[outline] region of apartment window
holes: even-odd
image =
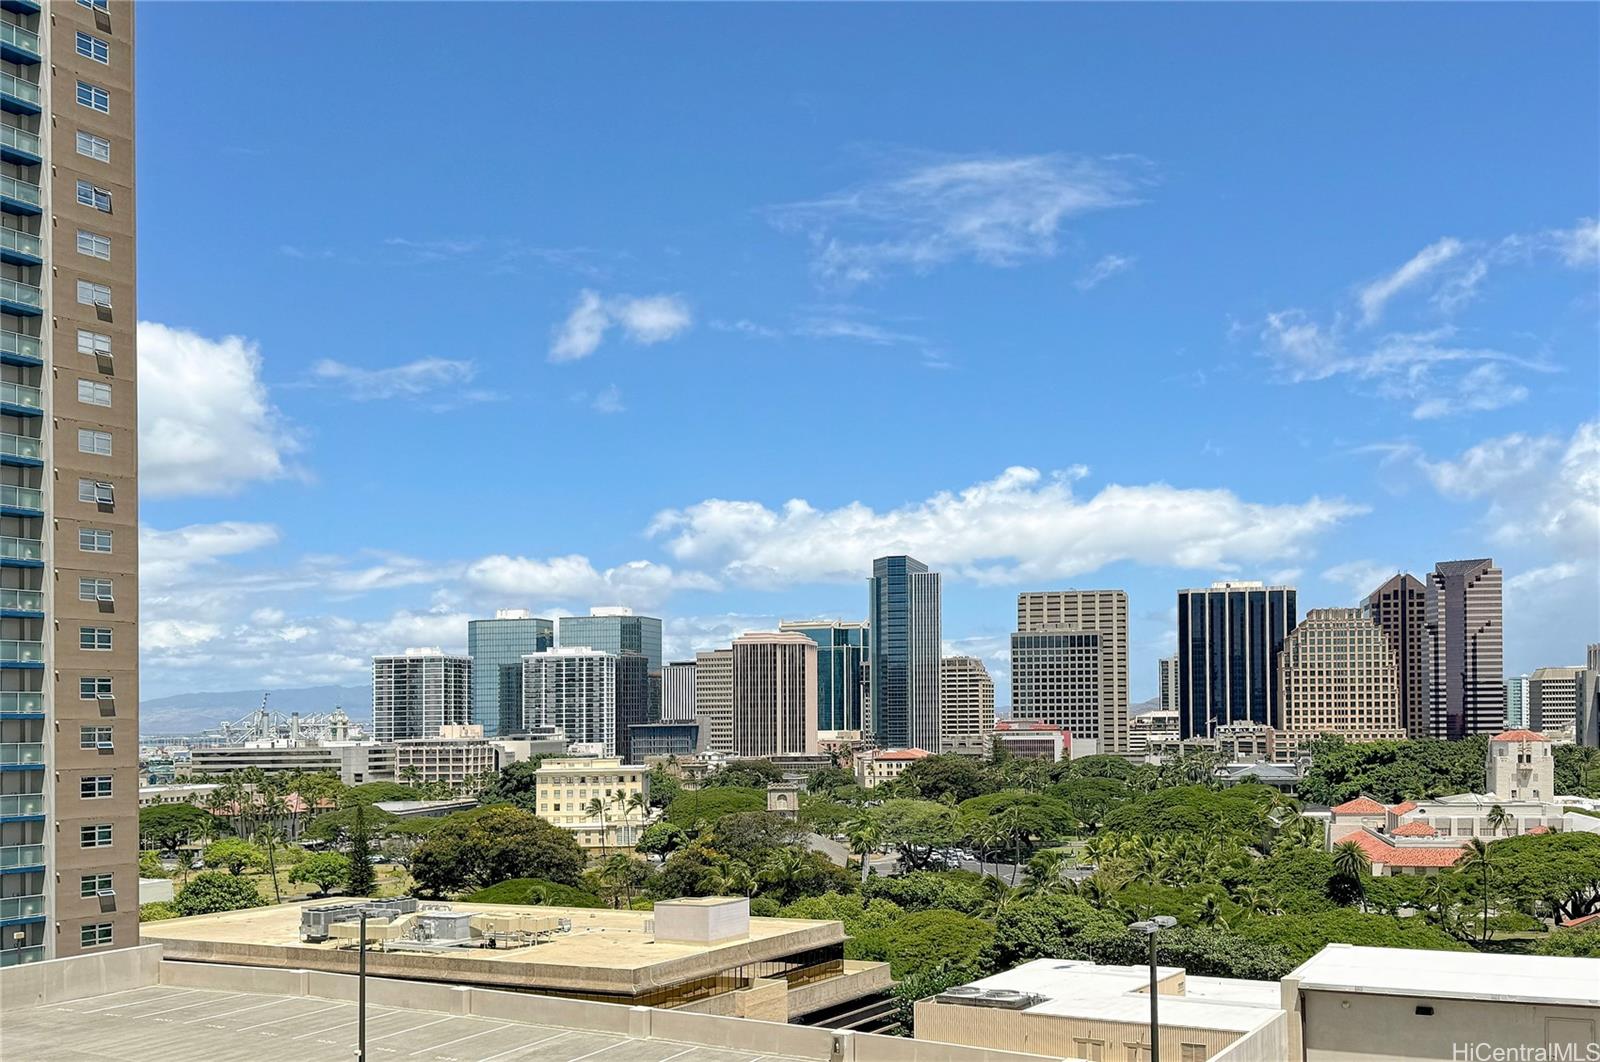
[[[113,600],[113,583],[111,579],[101,578],[79,577],[79,595],[81,601],[94,601],[107,602]]]
[[[77,251],[81,254],[103,260],[109,261],[111,257],[111,241],[110,237],[83,230],[77,230],[76,241]]]
[[[101,891],[112,889],[112,875],[107,873],[80,875],[80,898],[95,898]]]
[[[112,776],[106,775],[80,777],[80,799],[103,799],[112,797]]]
[[[109,356],[111,352],[111,341],[110,336],[81,329],[77,333],[77,348],[79,353],[94,356]]]
[[[112,746],[112,728],[108,726],[80,726],[80,749],[89,750],[96,750],[103,747],[108,748]],[[103,681],[109,684],[110,679],[96,680],[92,679],[88,681]],[[106,690],[109,694],[109,685]]]
[[[112,824],[92,824],[80,826],[80,848],[110,847],[112,843]]]
[[[100,627],[80,627],[80,649],[90,651],[108,651],[112,649],[112,632],[110,628]]]
[[[111,290],[108,286],[79,279],[77,283],[77,300],[80,304],[100,306],[109,308],[111,304]]]
[[[76,183],[76,199],[82,205],[91,207],[101,212],[112,213],[112,193],[108,190],[95,185],[89,181],[79,179]]]
[[[78,429],[78,448],[81,453],[103,456],[112,456],[112,437],[110,433],[91,429]]]
[[[101,113],[109,113],[109,92],[102,87],[79,80],[77,84],[76,97],[79,104]]]
[[[113,923],[105,922],[82,925],[80,932],[80,943],[83,948],[106,946],[113,944]]]
[[[107,407],[111,406],[111,384],[88,380],[78,380],[78,400],[83,403],[98,406]]]
[[[112,553],[113,531],[106,529],[79,528],[79,549],[84,552],[99,553]]]
[[[110,162],[111,146],[109,140],[83,131],[77,131],[76,136],[76,149],[78,154],[103,162]]]
[[[80,501],[95,504],[114,504],[114,485],[108,482],[79,479],[79,485],[78,496]]]
[[[76,50],[78,54],[103,64],[109,64],[109,43],[82,31],[77,31],[75,37]]]

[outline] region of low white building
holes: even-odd
[[[536,800],[539,817],[571,833],[585,850],[632,847],[649,821],[649,769],[643,765],[629,765],[614,757],[549,759],[542,762],[536,773]]]
[[[438,736],[402,740],[395,742],[395,778],[401,782],[415,781],[424,784],[443,784],[455,790],[475,788],[488,773],[498,770],[500,763],[500,748],[486,739],[481,725],[454,725],[442,727]]]
[[[933,753],[917,748],[910,749],[862,750],[855,755],[853,764],[858,784],[864,789],[872,789],[898,778],[911,764],[928,757]]]

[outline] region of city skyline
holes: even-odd
[[[385,27],[394,47],[350,62],[347,43],[368,30],[352,8],[151,5],[139,11],[142,229],[140,263],[144,694],[361,682],[372,655],[423,644],[463,651],[466,621],[512,606],[549,619],[612,603],[663,618],[667,660],[800,615],[865,620],[859,580],[873,557],[904,551],[944,574],[944,655],[978,655],[1007,705],[1011,604],[1019,591],[1114,586],[1129,592],[1129,700],[1156,694],[1156,660],[1175,651],[1175,589],[1227,579],[1296,584],[1303,607],[1350,607],[1399,570],[1421,576],[1442,558],[1492,556],[1505,573],[1506,674],[1577,661],[1594,636],[1600,420],[1570,395],[1594,395],[1599,156],[1586,132],[1600,124],[1583,9],[1376,9],[1358,24],[1329,9],[1082,10],[729,9],[714,20],[643,10],[602,55],[590,46],[606,13],[579,8],[467,8],[446,42],[425,10],[397,7]],[[420,123],[458,130],[450,165],[394,170],[374,163]],[[324,78],[283,81],[264,54],[224,55],[217,42],[291,35]],[[454,91],[373,99],[363,111],[328,106],[330,96],[415,77],[418,54]],[[955,39],[1011,59],[953,80],[923,60]],[[272,159],[311,148],[319,164],[285,197]],[[361,180],[371,193],[305,226],[303,208]],[[488,33],[527,41],[528,54],[484,62],[470,42]],[[523,474],[563,504],[528,506],[505,486]],[[1259,33],[1306,42],[1294,57],[1261,50]],[[1281,107],[1259,107],[1262,79],[1280,84]],[[1068,414],[1072,431],[1019,433]],[[631,474],[595,491],[596,472],[626,467]],[[470,506],[476,521],[416,520]],[[1216,88],[1201,98],[1175,89],[1202,77]],[[1325,83],[1360,87],[1330,102]],[[1493,118],[1462,127],[1459,109]]]

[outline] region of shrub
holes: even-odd
[[[140,906],[140,922],[150,922],[175,918],[180,916],[175,903],[167,901],[154,901]]]
[[[208,871],[196,875],[179,891],[173,904],[178,914],[184,916],[214,913],[264,906],[265,902],[255,884],[249,879],[218,871]]]

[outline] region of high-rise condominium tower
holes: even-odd
[[[809,636],[792,632],[750,632],[735,639],[732,645],[733,677],[733,742],[736,753],[743,757],[761,757],[817,754],[817,645]]]
[[[870,676],[871,729],[880,749],[916,747],[935,753],[940,745],[941,576],[913,557],[899,555],[876,558],[869,588],[871,657]]]
[[[1178,656],[1174,656],[1158,659],[1159,682],[1158,689],[1158,710],[1176,712],[1178,708],[1179,675]]]
[[[986,755],[995,727],[995,694],[994,683],[981,659],[969,656],[944,657],[941,662],[941,700],[942,752],[959,752],[969,755]]]
[[[659,618],[634,615],[630,609],[619,607],[593,607],[589,616],[563,616],[557,618],[557,644],[563,648],[582,646],[614,654],[630,651],[645,655],[650,673],[659,673],[663,666],[662,643],[662,624]]]
[[[867,667],[870,656],[870,636],[866,623],[828,620],[782,621],[779,630],[799,633],[811,638],[818,646],[818,692],[817,727],[820,732],[863,731],[864,705],[867,698]]]
[[[696,661],[667,663],[663,669],[663,690],[661,722],[693,722],[696,718]]]
[[[628,740],[628,726],[648,721],[647,662],[641,653],[614,654],[577,645],[528,654],[523,659],[523,725],[528,730],[552,728],[561,730],[569,742],[599,745],[604,756],[616,756]]]
[[[1506,680],[1506,699],[1505,728],[1512,730],[1528,728],[1529,685],[1529,675],[1512,676]]]
[[[1499,732],[1504,720],[1502,574],[1490,559],[1439,562],[1428,578],[1425,601],[1426,692],[1429,736],[1452,739]]]
[[[468,657],[443,653],[437,649],[407,649],[404,654],[372,657],[374,737],[381,742],[439,736],[442,727],[464,725],[470,723],[470,661]]]
[[[1425,606],[1426,588],[1422,582],[1409,574],[1400,573],[1390,578],[1363,599],[1361,607],[1385,632],[1395,656],[1401,724],[1410,738],[1427,737]]]
[[[1537,668],[1528,679],[1528,729],[1551,735],[1570,729],[1575,729],[1578,704],[1585,668],[1580,666]]]
[[[551,620],[532,617],[523,609],[497,610],[495,618],[468,621],[468,655],[472,661],[472,722],[483,727],[485,736],[508,735],[522,731],[522,707],[521,684],[523,656],[551,648],[554,644],[554,628]]]
[[[1285,638],[1279,657],[1281,704],[1280,729],[1298,744],[1327,733],[1359,741],[1404,738],[1399,709],[1399,673],[1388,634],[1360,608],[1313,609]]]
[[[1099,687],[1095,695],[1097,718],[1081,720],[1073,730],[1074,740],[1093,740],[1100,752],[1121,753],[1127,751],[1128,711],[1128,598],[1122,590],[1063,590],[1019,593],[1017,604],[1017,633],[1076,632],[1096,635],[1101,659],[1095,674]],[[1013,716],[1018,719],[1047,717],[1021,713],[1016,695],[1013,696]],[[1072,681],[1065,675],[1047,681],[1050,686],[1063,689]],[[1072,694],[1074,700],[1082,702],[1087,694]],[[1071,652],[1077,652],[1082,647],[1072,647]],[[1092,732],[1083,728],[1092,725]]]
[[[1268,587],[1258,582],[1219,582],[1206,589],[1180,590],[1178,596],[1178,617],[1180,725],[1183,739],[1212,736],[1216,727],[1231,723],[1252,722],[1277,727],[1280,723],[1277,655],[1287,635],[1296,625],[1296,590],[1290,587]]]
[[[15,0],[0,5],[0,214],[0,525],[0,831],[0,966],[138,944],[138,489],[135,327],[134,9],[130,3],[55,3]]]

